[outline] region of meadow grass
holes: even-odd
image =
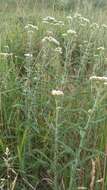
[[[59,9],[53,4],[49,7],[42,1],[40,5],[37,1],[32,1],[31,5],[28,1],[7,1],[1,1],[0,26],[0,156],[0,190],[26,190],[30,189],[37,190],[78,190],[82,189],[97,190],[106,190],[107,184],[106,170],[107,154],[107,102],[107,88],[106,84],[107,66],[107,33],[106,12],[99,8],[93,9],[92,4],[84,4],[83,8],[76,7],[68,12],[64,7]],[[104,77],[99,80],[96,76]]]

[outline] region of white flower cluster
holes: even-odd
[[[92,23],[90,26],[90,28],[95,29],[99,29],[100,26],[96,23]]]
[[[107,25],[106,24],[102,24],[102,27],[106,29],[107,29]]]
[[[62,48],[61,47],[57,47],[56,49],[55,47],[55,52],[60,53],[58,54],[62,54]]]
[[[75,30],[69,29],[65,32],[67,33],[63,33],[62,36],[65,37],[71,37],[69,36],[73,37],[77,37],[77,32]]]
[[[57,26],[63,26],[64,24],[64,22],[62,21],[57,21],[54,17],[48,16],[44,18],[43,19],[43,23],[48,24],[54,25]]]
[[[102,51],[104,51],[105,48],[102,46],[100,47],[98,47],[97,50]]]
[[[62,21],[57,21],[57,22],[53,24],[56,26],[64,26],[64,22]]]
[[[60,45],[59,41],[57,41],[54,37],[50,36],[46,36],[42,39],[42,43],[49,42],[59,46]]]
[[[67,16],[66,18],[70,21],[72,21],[73,20],[72,16]]]
[[[54,96],[60,96],[64,95],[63,91],[59,90],[52,90],[51,94]]]
[[[92,76],[91,75],[90,80],[98,81],[107,82],[107,77],[103,76],[104,77],[96,76]]]
[[[81,14],[77,13],[75,13],[74,16],[74,18],[81,18],[83,16]]]
[[[84,22],[88,24],[90,23],[90,20],[84,17],[80,17],[82,23],[83,22]]]
[[[27,58],[32,58],[34,56],[30,53],[27,53],[23,55]]]
[[[73,17],[74,18],[76,22],[78,22],[79,25],[84,27],[90,24],[90,20],[89,19],[84,17],[80,14],[79,13],[75,13]]]
[[[2,53],[1,51],[0,56],[8,57],[9,56],[13,56],[13,53]]]
[[[34,25],[30,24],[27,24],[24,28],[27,30],[38,30],[38,27]]]
[[[43,22],[56,22],[56,19],[54,17],[48,16],[44,18],[43,17]]]
[[[76,35],[76,31],[74,30],[69,29],[68,31],[67,29],[67,34],[69,34]]]

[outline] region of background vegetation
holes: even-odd
[[[106,1],[68,1],[59,0],[54,1],[50,0],[44,1],[29,0],[21,1],[5,0],[0,0],[0,156],[0,189],[3,190],[46,190],[75,190],[79,189],[100,190],[106,190],[107,186],[106,168],[107,150],[107,88],[106,83],[97,81],[90,81],[90,76],[105,76],[105,82],[107,73],[107,36]],[[52,94],[53,90],[60,90],[64,95],[59,95]]]

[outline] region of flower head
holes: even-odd
[[[47,22],[56,22],[56,19],[54,17],[48,16],[44,18],[43,19],[43,23],[44,21]]]
[[[42,22],[46,24],[49,24],[57,26],[63,26],[64,24],[64,22],[63,21],[59,21],[54,18],[55,17],[48,16],[42,19],[44,20]]]
[[[25,29],[30,30],[34,30],[32,29],[38,30],[38,27],[32,24],[27,24],[25,27]]]
[[[12,53],[2,53],[1,51],[0,56],[9,57],[7,56],[12,56],[14,54]]]
[[[103,50],[106,49],[102,46],[100,47],[98,47],[97,50],[105,51]]]
[[[60,96],[64,95],[63,91],[59,90],[52,90],[51,94],[54,96]]]
[[[66,18],[71,21],[72,21],[73,18],[71,16],[67,16]]]
[[[88,24],[89,22],[90,24],[90,20],[84,17],[81,17],[81,21]]]
[[[28,53],[24,54],[25,57],[32,58],[34,56],[30,53]]]
[[[90,80],[98,81],[107,82],[107,77],[94,76],[92,76],[91,75]]]
[[[96,23],[92,23],[90,26],[90,28],[95,29],[99,29],[99,25]]]
[[[81,14],[77,13],[75,13],[74,18],[81,18],[82,17]]]
[[[102,27],[106,29],[107,29],[107,25],[106,24],[102,24]]]
[[[68,35],[69,34],[76,35],[76,31],[74,30],[68,29],[70,30],[67,30]]]
[[[58,54],[62,54],[62,48],[61,47],[57,47],[56,49],[55,47],[55,52],[60,53]]]
[[[49,42],[59,46],[60,45],[59,41],[57,41],[54,37],[50,36],[47,36],[42,39],[43,44],[45,42]]]
[[[47,36],[53,36],[53,31],[49,31],[49,29],[46,33]]]

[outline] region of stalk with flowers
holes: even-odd
[[[59,159],[58,152],[58,148],[59,150],[58,146],[59,130],[59,121],[58,123],[59,119],[59,112],[61,108],[60,105],[60,97],[64,95],[63,91],[59,90],[52,90],[52,96],[56,97],[55,98],[55,121],[54,136],[54,162],[53,160],[54,167],[53,165],[54,171],[54,190],[58,190],[58,185],[59,187],[58,180],[58,167],[57,169],[58,161],[58,157]]]

